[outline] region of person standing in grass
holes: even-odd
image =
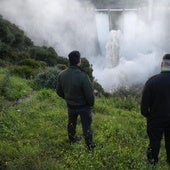
[[[143,90],[141,105],[141,114],[146,117],[147,121],[147,133],[150,141],[149,146],[147,152],[147,156],[148,162],[155,165],[158,161],[158,157],[159,153],[161,140],[164,134],[166,152],[167,158],[167,162],[170,166],[170,54],[165,54],[163,57],[161,67],[161,73],[158,74],[152,77],[147,81]]]
[[[65,100],[67,104],[68,112],[68,136],[70,143],[73,143],[79,140],[76,134],[77,117],[80,115],[80,117],[82,125],[83,132],[86,144],[89,150],[93,149],[95,146],[94,142],[93,144],[91,125],[92,121],[91,108],[94,104],[94,97],[92,85],[87,74],[80,68],[81,63],[80,52],[78,51],[71,51],[68,56],[69,60],[69,64],[70,64],[68,68],[60,73],[58,77],[57,94]]]

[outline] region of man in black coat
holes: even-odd
[[[167,158],[167,162],[170,166],[170,54],[165,54],[162,61],[161,68],[161,73],[158,74],[152,77],[147,81],[143,90],[141,105],[141,114],[146,117],[147,121],[147,133],[150,141],[149,146],[147,152],[147,156],[148,162],[155,165],[158,161],[158,157],[159,153],[161,140],[164,134],[165,141],[165,145]]]
[[[80,116],[84,136],[87,147],[91,150],[95,147],[95,144],[93,143],[92,136],[91,123],[92,121],[91,108],[94,104],[94,97],[92,85],[87,74],[83,71],[82,71],[80,67],[81,63],[80,55],[79,51],[73,51],[68,55],[70,66],[59,74],[58,79],[58,81],[57,94],[65,100],[67,104],[68,110],[68,133],[69,141],[75,143],[77,140],[76,132],[77,118],[79,114]]]

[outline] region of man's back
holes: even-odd
[[[141,106],[144,107],[145,105],[149,105],[150,111],[150,117],[153,118],[169,118],[170,120],[170,72],[161,72],[161,73],[149,79],[145,86],[144,90],[143,99],[144,100],[141,100],[146,102]]]
[[[161,143],[162,138],[164,137],[166,153],[167,157],[167,162],[170,166],[170,54],[165,54],[163,57],[161,64],[161,73],[154,76],[147,81],[143,90],[141,105],[141,114],[146,117],[147,121],[147,132],[149,139],[149,143],[147,151],[147,160],[149,164],[155,165],[158,163],[159,157],[158,157],[160,149]]]
[[[94,100],[93,91],[92,87],[87,75],[83,72],[81,71],[79,67],[75,66],[70,66],[70,67],[62,72],[61,73],[59,76],[58,81],[59,84],[57,92],[60,96],[61,91],[62,91],[64,95],[64,99],[66,100],[69,105],[88,105],[92,106],[94,104]]]

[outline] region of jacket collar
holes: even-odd
[[[70,65],[69,68],[76,69],[81,69],[79,68],[81,67],[77,66]]]
[[[161,72],[170,72],[170,67],[162,67]]]

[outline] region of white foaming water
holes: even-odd
[[[152,3],[149,7],[152,7],[152,20],[149,20],[146,10],[148,10],[148,8],[139,9],[138,13],[130,12],[125,12],[120,21],[121,37],[116,30],[112,30],[106,46],[106,56],[102,58],[102,57],[99,58],[101,62],[97,65],[94,65],[94,74],[96,78],[99,82],[104,87],[106,91],[112,92],[120,87],[129,87],[133,85],[143,84],[149,77],[159,72],[160,72],[160,65],[163,54],[170,52],[169,44],[170,40],[168,30],[170,27],[168,20],[168,17],[170,17],[170,13],[169,9],[164,6],[154,8]],[[147,15],[143,15],[144,12]]]
[[[152,74],[155,70],[155,68],[150,65],[157,65],[157,62],[154,54],[150,54],[146,55],[139,54],[136,59],[132,60],[127,60],[121,59],[119,65],[113,68],[105,68],[101,70],[100,71],[99,67],[94,67],[94,71],[96,75],[98,78],[98,80],[108,92],[112,92],[118,88],[123,87],[129,87],[132,85],[137,85],[146,80],[149,76],[148,72]]]
[[[106,44],[106,62],[108,63],[106,63],[108,68],[113,68],[119,64],[120,52],[120,38],[121,34],[120,30],[114,30],[110,31],[108,40]]]
[[[97,30],[98,40],[102,56],[103,55],[107,54],[106,53],[105,45],[106,45],[109,34],[109,17],[107,13],[102,13],[98,12],[100,13],[96,13],[95,17],[96,19],[96,24]]]
[[[148,20],[151,21],[152,20],[153,8],[153,0],[149,0],[148,3],[149,3],[148,6]]]

